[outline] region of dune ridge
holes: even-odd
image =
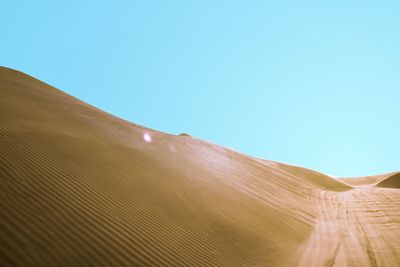
[[[400,173],[396,173],[396,174],[390,176],[381,181],[374,186],[380,187],[391,188],[400,188]]]
[[[1,67],[0,75],[0,266],[335,266],[395,266],[400,264],[400,228],[400,190],[374,187],[358,188],[347,183],[308,169],[256,158],[185,135],[171,135],[143,127],[112,116],[26,74]],[[143,139],[145,134],[151,137],[151,141]]]
[[[354,186],[375,186],[386,179],[390,177],[399,173],[400,172],[390,172],[392,173],[388,173],[377,175],[375,175],[360,177],[339,178],[337,179],[349,185]]]

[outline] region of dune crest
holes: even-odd
[[[398,173],[399,172],[391,172],[393,173],[388,173],[377,175],[376,175],[361,177],[337,178],[339,180],[349,185],[354,186],[374,186],[386,179]]]
[[[400,206],[400,190],[373,187],[358,188],[323,174],[303,168],[255,158],[192,137],[167,134],[140,126],[110,115],[32,77],[14,70],[0,67],[0,266],[258,266],[400,266]]]

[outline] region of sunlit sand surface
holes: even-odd
[[[398,190],[392,189],[366,188],[358,188],[339,193],[326,191],[317,192],[314,197],[314,207],[317,217],[315,227],[312,233],[304,244],[300,246],[298,254],[298,266],[398,266],[400,261],[400,249],[399,228],[400,210],[399,206],[400,196]]]
[[[182,134],[177,136],[158,132],[117,118],[78,100],[44,83],[22,73],[0,67],[0,266],[275,266],[400,266],[400,200],[399,175],[395,173],[378,176],[350,179],[336,179],[314,171],[290,165],[259,159]]]

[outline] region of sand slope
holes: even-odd
[[[388,178],[399,173],[400,172],[395,172],[393,173],[388,173],[377,175],[368,176],[362,177],[339,178],[339,180],[343,182],[352,186],[374,186]]]
[[[377,187],[394,188],[400,188],[400,173],[397,173],[388,177],[376,184]]]
[[[0,67],[0,266],[332,266],[335,262],[339,266],[395,266],[400,264],[399,246],[400,234],[400,190],[377,188],[358,189],[322,174],[302,168],[254,158],[189,136],[175,136],[148,129],[117,118],[82,102],[23,73]],[[143,134],[149,134],[153,140],[149,143],[144,141]]]
[[[400,213],[400,194],[397,190],[370,188],[359,188],[342,192],[319,191],[314,197],[315,209],[318,218],[313,232],[307,241],[301,247],[294,265],[303,266],[399,266],[400,260],[400,227],[399,223]]]

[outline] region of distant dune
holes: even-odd
[[[339,180],[353,186],[374,186],[379,183],[388,178],[398,173],[396,172],[394,173],[389,173],[378,175],[369,176],[363,177],[357,177],[343,178],[339,178]]]
[[[400,173],[398,173],[393,175],[392,175],[376,184],[377,187],[394,188],[400,188]]]
[[[256,158],[192,137],[188,134],[174,135],[163,133],[122,120],[85,103],[23,73],[5,68],[0,69],[0,266],[283,266],[400,266],[400,195],[398,174],[379,180],[368,178],[368,183],[357,184],[348,179],[340,180],[308,169]]]

